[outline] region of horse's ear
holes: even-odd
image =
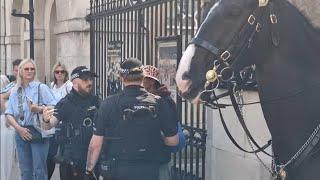
[[[263,7],[268,5],[269,0],[258,0],[259,2],[259,7]]]

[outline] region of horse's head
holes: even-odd
[[[238,71],[244,67],[254,63],[252,56],[243,55],[244,49],[250,46],[253,46],[252,42],[257,38],[255,34],[262,31],[260,19],[265,18],[266,13],[264,13],[268,4],[268,0],[220,0],[212,7],[208,15],[202,24],[197,33],[186,50],[180,62],[176,77],[176,81],[181,94],[185,98],[189,100],[195,100],[208,83],[211,83],[220,78],[227,80],[231,79],[234,71]],[[215,73],[218,68],[219,70],[218,74]],[[276,22],[276,16],[274,20]]]

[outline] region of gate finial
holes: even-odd
[[[269,1],[270,0],[259,0],[259,7],[262,7],[267,6],[267,5]]]

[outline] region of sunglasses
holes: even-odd
[[[35,68],[24,68],[24,71],[35,71]]]
[[[64,74],[65,72],[65,70],[57,70],[53,72],[55,72],[55,74]]]

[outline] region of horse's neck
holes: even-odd
[[[306,18],[287,2],[281,1],[283,2],[278,1],[281,6],[277,11],[279,22],[280,43],[279,47],[271,47],[273,48],[270,54],[264,61],[265,63],[259,66],[258,67],[258,74],[261,86],[263,87],[265,97],[275,93],[281,96],[282,95],[291,91],[297,91],[304,88],[304,87],[318,83],[320,84],[320,72],[317,67],[320,67],[320,31],[314,28],[307,22]]]
[[[314,27],[319,28],[320,28],[320,0],[286,0],[289,2],[303,14]]]

